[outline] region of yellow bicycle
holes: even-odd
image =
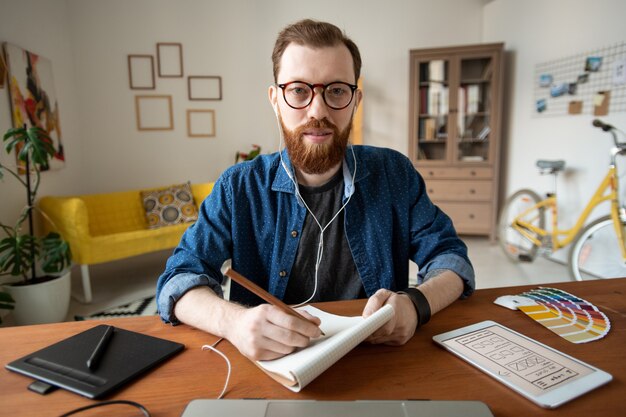
[[[532,262],[538,254],[549,254],[566,246],[573,242],[569,258],[569,267],[574,278],[579,281],[587,279],[626,277],[626,210],[621,202],[618,184],[618,177],[616,161],[619,155],[626,155],[626,143],[619,141],[617,132],[625,133],[597,119],[592,124],[613,136],[614,145],[611,149],[611,160],[608,172],[589,201],[573,227],[561,230],[558,226],[558,209],[556,193],[548,193],[546,198],[540,198],[538,194],[528,189],[519,190],[507,199],[501,211],[498,228],[498,236],[501,247],[510,259],[517,262],[523,261]],[[553,161],[541,160],[536,162],[542,173],[552,174],[556,175],[566,167],[563,160]],[[599,218],[584,226],[593,208],[606,201],[610,203],[610,214]],[[551,215],[551,227],[546,229],[546,221],[548,210]]]

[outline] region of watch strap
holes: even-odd
[[[427,299],[423,293],[417,288],[413,287],[409,287],[397,293],[402,294],[406,294],[412,302],[415,308],[417,315],[418,320],[417,327],[424,325],[430,320],[431,315],[431,311],[429,303]]]

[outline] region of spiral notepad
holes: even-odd
[[[300,308],[321,319],[320,329],[327,335],[314,341],[307,347],[278,359],[269,361],[257,361],[256,364],[270,376],[294,392],[298,392],[388,321],[390,320],[394,313],[393,307],[387,304],[366,319],[360,316],[350,317],[340,316],[328,313],[311,306],[307,306]]]

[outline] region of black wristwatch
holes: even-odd
[[[431,311],[430,306],[428,301],[422,292],[417,288],[413,287],[409,287],[401,291],[398,291],[399,294],[405,294],[409,297],[413,304],[415,308],[417,315],[418,322],[416,327],[418,328],[421,326],[426,324],[430,319],[431,315]]]

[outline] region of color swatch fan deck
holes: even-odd
[[[494,302],[509,308],[522,310],[528,316],[553,332],[573,343],[585,343],[603,338],[610,330],[610,322],[607,316],[594,305],[585,300],[559,289],[540,287],[516,296],[503,296]]]

